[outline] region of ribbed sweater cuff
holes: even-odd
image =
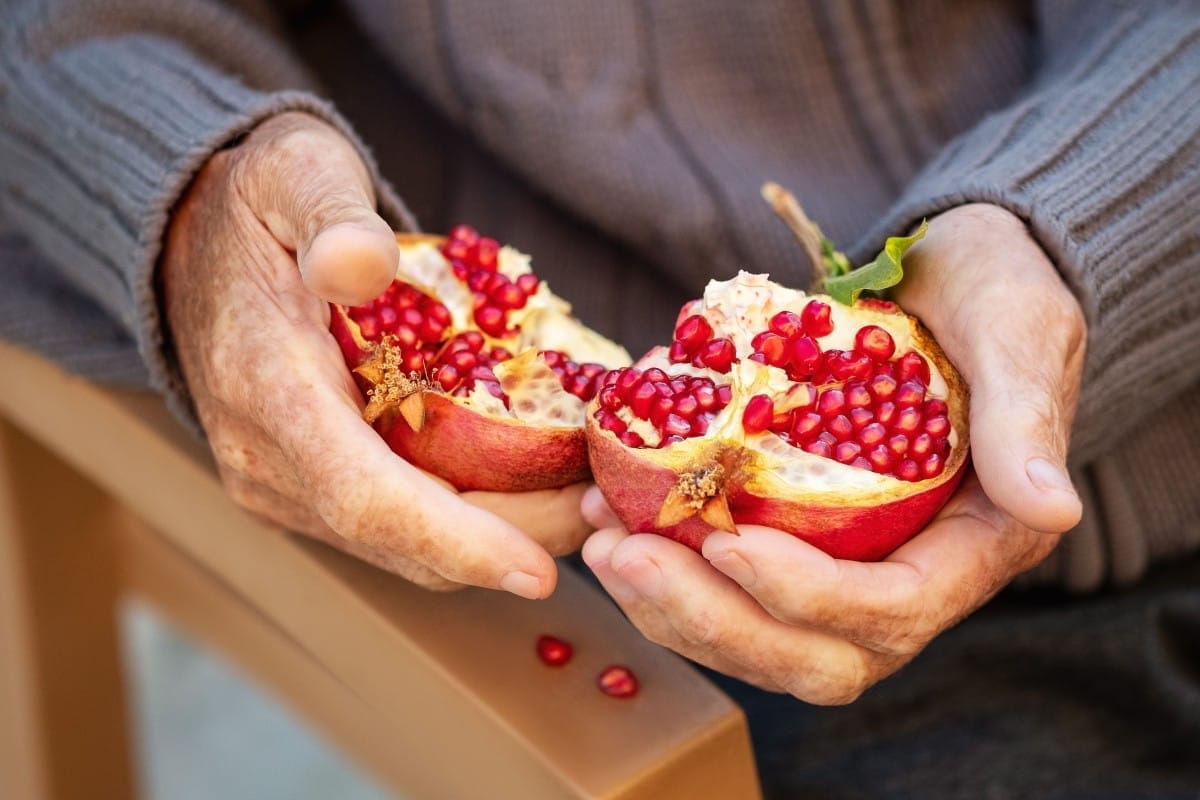
[[[1134,7],[1081,52],[1083,57],[1043,75],[1030,94],[959,138],[930,163],[857,250],[856,256],[878,249],[884,238],[955,206],[973,202],[995,203],[1021,216],[1081,302],[1089,325],[1088,357],[1072,447],[1074,458],[1084,463],[1191,384],[1200,376],[1200,235],[1194,221],[1200,193],[1200,17],[1184,3],[1173,12],[1153,13]]]
[[[328,104],[307,92],[257,92],[206,65],[176,43],[154,37],[130,36],[87,42],[55,54],[45,61],[0,61],[7,90],[0,99],[0,195],[6,216],[135,336],[156,388],[165,393],[172,408],[186,419],[191,417],[185,386],[165,347],[154,273],[173,207],[209,155],[265,119],[284,111],[304,111],[331,123],[357,145],[374,178],[381,211],[397,227],[410,228],[415,224],[401,202],[379,176],[374,160],[346,123]]]

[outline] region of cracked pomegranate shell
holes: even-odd
[[[367,400],[364,414],[398,455],[463,490],[524,491],[564,486],[589,477],[584,430],[585,408],[610,368],[630,363],[625,350],[589,329],[572,316],[570,305],[556,296],[531,270],[529,257],[461,225],[447,237],[397,233],[400,255],[397,278],[384,294],[367,304],[351,307],[332,305],[330,329]]]
[[[961,481],[968,459],[968,396],[965,384],[926,329],[892,302],[860,299],[852,308],[823,295],[809,295],[744,272],[729,281],[710,283],[702,299],[688,303],[680,313],[671,346],[655,348],[631,367],[610,371],[589,407],[587,429],[590,461],[595,481],[625,526],[633,532],[659,532],[698,550],[713,529],[733,530],[735,524],[760,524],[787,531],[837,558],[879,561],[928,524]]]

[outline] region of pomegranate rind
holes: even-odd
[[[875,485],[823,490],[787,482],[774,472],[772,458],[759,447],[748,446],[738,423],[740,413],[733,414],[725,426],[706,436],[688,439],[665,448],[628,448],[595,420],[596,400],[589,407],[587,426],[588,451],[594,480],[625,527],[632,532],[662,534],[699,551],[705,538],[715,529],[699,512],[674,525],[658,525],[665,507],[676,500],[681,475],[707,474],[717,464],[721,465],[724,496],[734,523],[764,525],[789,532],[836,558],[863,561],[880,561],[923,529],[944,505],[964,478],[969,460],[969,394],[965,382],[923,325],[888,301],[860,300],[853,310],[863,312],[859,321],[865,324],[891,318],[891,324],[906,322],[913,348],[922,354],[945,383],[945,397],[955,441],[941,475],[914,483],[884,476]],[[664,348],[653,348],[636,366],[652,363],[671,372],[663,360]],[[678,319],[705,312],[701,300],[686,303]],[[799,460],[820,458],[788,446],[789,456]],[[832,471],[855,469],[823,459],[818,461]]]
[[[514,417],[505,417],[478,411],[462,398],[452,397],[432,388],[420,392],[424,413],[418,431],[399,414],[384,414],[373,424],[391,449],[410,463],[444,479],[461,491],[475,490],[517,492],[555,488],[586,480],[590,475],[584,427],[534,423]],[[377,346],[363,338],[358,325],[341,306],[331,305],[330,330],[350,368],[360,366],[374,355]],[[554,335],[560,339],[578,337],[587,350],[612,353],[618,367],[629,362],[622,349],[564,313],[551,321],[557,326]],[[429,245],[439,248],[447,239],[436,235],[399,233],[395,236],[401,248]],[[532,328],[556,312],[550,307],[529,318]],[[371,388],[371,383],[355,373],[357,384],[366,396]],[[484,337],[490,341],[512,346],[512,342]],[[555,299],[556,306],[570,309],[564,302]]]
[[[391,449],[411,463],[448,481],[461,491],[474,490],[522,492],[563,486],[587,479],[589,475],[584,429],[533,425],[523,421],[479,414],[440,392],[424,391],[425,420],[418,432],[400,417],[381,432]]]

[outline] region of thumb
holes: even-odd
[[[246,170],[244,192],[254,212],[278,241],[294,253],[305,285],[323,300],[353,306],[374,299],[388,287],[395,276],[399,253],[392,228],[375,211],[374,192],[369,172],[354,147],[340,132],[313,116],[287,112],[261,124],[248,139],[250,167]]]

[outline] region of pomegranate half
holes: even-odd
[[[570,314],[570,305],[556,295],[530,270],[530,257],[460,224],[446,237],[398,233],[400,256],[396,280],[377,300],[355,307],[332,306],[330,328],[368,401],[364,414],[398,455],[463,490],[524,491],[564,486],[589,477],[584,430],[585,408],[610,368],[630,363],[627,351],[584,326]]]
[[[761,524],[785,530],[840,559],[880,560],[925,526],[959,484],[968,459],[967,391],[957,372],[922,325],[890,302],[863,299],[848,307],[824,295],[810,295],[772,283],[767,276],[742,273],[729,281],[710,282],[703,297],[681,310],[671,346],[655,348],[633,366],[609,372],[588,411],[588,445],[594,479],[623,523],[633,532],[659,532],[697,549],[712,529],[734,530],[734,523]]]

